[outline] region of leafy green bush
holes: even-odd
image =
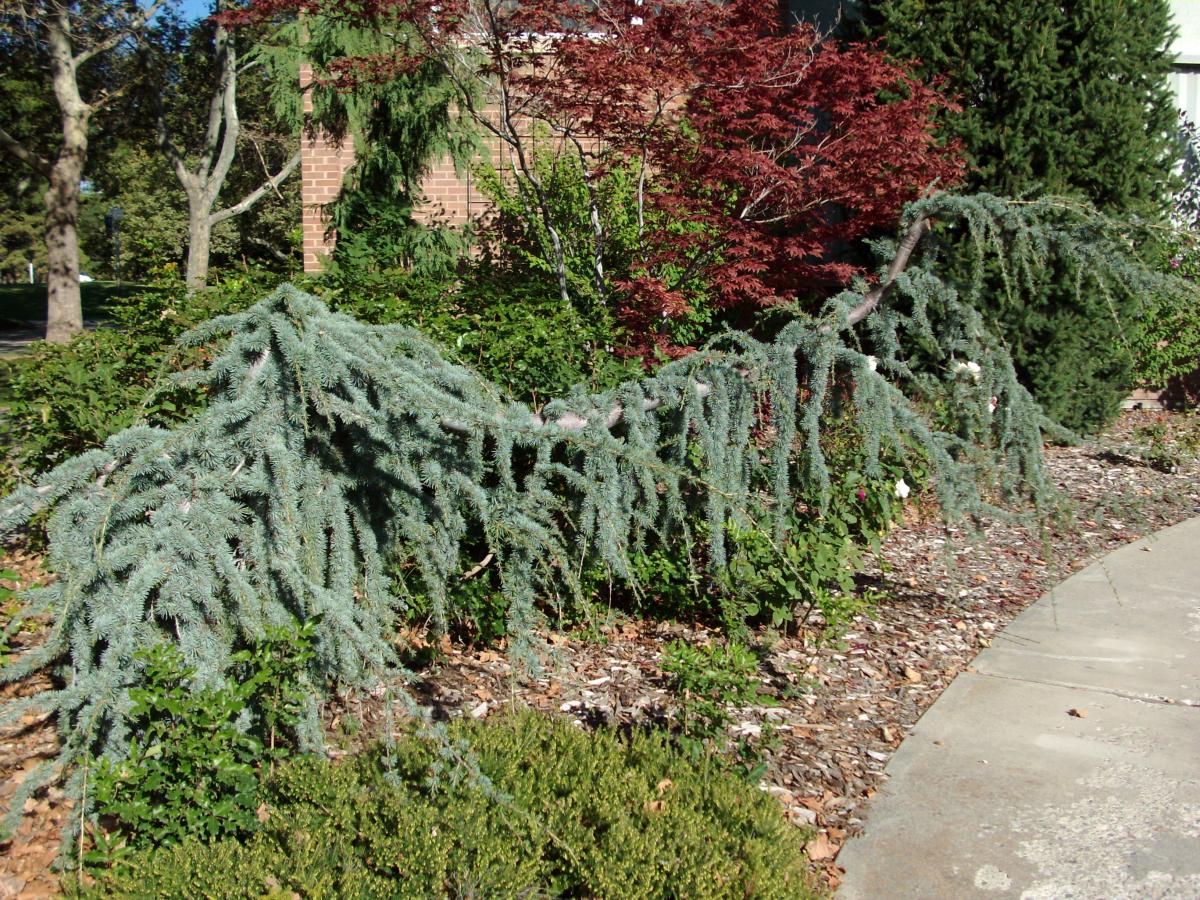
[[[105,328],[83,334],[66,345],[35,344],[29,356],[12,365],[8,387],[9,407],[5,414],[10,471],[5,479],[11,484],[13,467],[24,477],[33,477],[72,456],[102,444],[111,435],[132,424],[140,414],[140,402],[147,389],[147,368],[158,366],[140,346],[132,346],[127,337]]]
[[[252,303],[262,286],[255,277],[238,277],[188,297],[178,285],[154,288],[108,300],[109,323],[81,334],[65,345],[35,343],[29,356],[10,362],[6,389],[8,409],[2,416],[7,439],[7,470],[0,478],[0,487],[11,488],[17,479],[31,479],[72,456],[102,445],[108,437],[139,421],[167,427],[190,419],[205,405],[204,391],[177,388],[167,383],[164,376],[202,362],[209,355],[207,350],[176,351],[173,343],[185,330],[216,315],[235,311]]]
[[[247,835],[256,828],[261,764],[279,759],[286,748],[295,745],[288,732],[301,720],[308,692],[301,689],[302,670],[310,657],[314,623],[310,622],[297,630],[271,629],[264,640],[233,655],[229,680],[220,688],[196,688],[195,671],[185,665],[181,651],[172,644],[160,644],[135,656],[143,664],[140,686],[129,689],[128,725],[131,735],[127,755],[118,761],[104,756],[95,762],[91,791],[95,814],[105,827],[93,829],[93,861],[112,862],[130,848],[176,844],[190,837],[206,840]]]
[[[1143,385],[1163,387],[1174,377],[1191,374],[1200,364],[1200,235],[1181,235],[1157,247],[1158,262],[1164,270],[1178,276],[1191,286],[1192,290],[1158,295],[1152,298],[1143,316],[1143,326],[1137,346],[1137,379]]]
[[[633,161],[610,161],[602,168],[586,174],[579,156],[549,140],[535,148],[530,165],[541,186],[537,192],[529,179],[487,169],[479,173],[479,188],[497,208],[495,225],[481,234],[486,253],[481,270],[494,269],[509,283],[540,285],[543,292],[562,303],[558,280],[557,257],[545,219],[551,221],[561,244],[568,291],[572,307],[587,320],[618,321],[626,327],[614,330],[607,343],[626,353],[653,360],[656,335],[675,347],[696,346],[732,325],[720,317],[713,301],[710,283],[684,262],[659,260],[646,236],[658,233],[699,237],[708,226],[666,213],[651,202],[644,204],[639,225],[639,168]],[[689,310],[676,310],[668,317],[629,304],[629,287],[638,277],[652,275],[688,298]],[[597,224],[603,236],[602,277],[596,272]],[[710,247],[704,250],[710,262],[720,254]],[[591,201],[593,194],[597,203],[595,221]],[[545,216],[530,213],[544,210]]]
[[[131,689],[130,729],[132,733],[126,758],[118,762],[104,757],[96,762],[91,789],[98,815],[115,819],[115,830],[133,846],[173,844],[192,836],[211,839],[248,833],[256,824],[258,780],[255,765],[262,753],[262,746],[253,736],[238,729],[236,722],[246,705],[239,693],[226,689],[194,689],[189,682],[194,673],[185,667],[180,651],[171,645],[162,644],[137,656],[144,662],[142,686]],[[109,851],[116,841],[97,838],[102,851]]]
[[[608,389],[635,375],[639,367],[614,355],[617,331],[612,316],[602,308],[589,315],[565,304],[543,278],[522,280],[479,264],[454,281],[399,272],[373,273],[344,269],[329,273],[317,282],[314,289],[334,309],[371,324],[400,324],[417,327],[448,354],[504,389],[512,397],[537,404],[581,384],[595,390]]]
[[[401,739],[394,749],[394,769],[388,774],[372,754],[337,765],[313,758],[298,759],[280,768],[266,786],[263,827],[245,842],[189,840],[179,846],[132,855],[112,871],[101,872],[91,895],[244,897],[248,895],[324,897],[546,896],[647,897],[811,897],[797,836],[789,831],[774,800],[725,772],[712,760],[680,757],[664,736],[639,734],[626,741],[609,732],[589,735],[560,720],[525,713],[490,723],[455,724],[450,730],[451,743],[466,740],[492,790],[468,783],[432,787],[429,778],[439,763],[438,744],[414,738]]]

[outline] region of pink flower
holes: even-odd
[[[1177,269],[1181,266],[1181,262],[1179,258],[1174,258],[1170,260],[1170,267],[1173,269]]]
[[[861,501],[866,499],[866,493],[864,489],[860,487],[856,493],[857,498]]]

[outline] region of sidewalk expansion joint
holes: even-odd
[[[1157,705],[1193,708],[1200,708],[1200,699],[1185,699],[1168,697],[1163,695],[1143,694],[1064,681],[1034,679],[975,670],[972,674],[1022,683],[1064,688],[1108,695],[1124,699]]]

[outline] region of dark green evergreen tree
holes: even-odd
[[[1177,147],[1174,141],[1175,116],[1167,84],[1172,28],[1167,0],[1092,0],[1059,4],[1010,3],[1003,0],[877,0],[869,5],[864,31],[893,55],[910,63],[928,80],[940,78],[964,108],[943,122],[948,138],[961,140],[970,162],[969,188],[1015,197],[1050,194],[1084,198],[1109,215],[1157,221],[1164,215]],[[1064,265],[1046,272],[1035,290],[1015,295],[998,287],[985,293],[985,313],[1007,338],[1019,373],[1052,417],[1071,428],[1090,431],[1107,422],[1132,381],[1134,328],[1144,299],[1118,289],[1108,294],[1075,291],[1078,272]]]

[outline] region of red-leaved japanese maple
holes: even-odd
[[[569,299],[562,245],[530,155],[531,122],[557,136],[560,147],[577,154],[589,185],[618,158],[636,164],[638,218],[687,222],[689,228],[641,228],[637,261],[629,272],[606,271],[604,220],[596,194],[587,228],[595,231],[597,290],[620,307],[637,353],[674,349],[667,321],[689,309],[683,285],[703,278],[718,304],[733,313],[826,294],[866,271],[855,250],[861,239],[893,229],[902,206],[932,188],[953,186],[964,169],[956,147],[939,144],[933,130],[934,117],[951,102],[905,73],[870,46],[838,47],[807,27],[785,28],[776,5],[755,0],[663,0],[645,5],[636,0],[383,0],[333,7],[313,0],[259,0],[250,15],[269,15],[287,9],[345,16],[397,29],[397,54],[388,58],[347,60],[336,69],[343,83],[433,61],[460,87],[461,101],[483,127],[509,146],[514,176],[528,180],[549,242],[547,250],[565,300]]]

